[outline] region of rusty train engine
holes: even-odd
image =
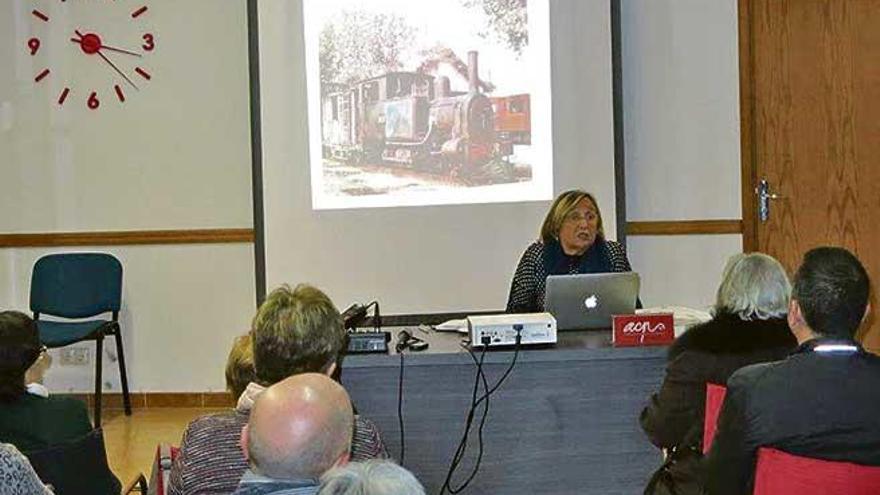
[[[398,164],[418,170],[469,174],[492,160],[505,158],[513,154],[513,141],[499,138],[495,126],[495,113],[492,100],[482,92],[477,70],[477,52],[470,52],[467,68],[469,90],[465,93],[451,91],[449,79],[444,76],[437,77],[419,72],[391,72],[346,86],[337,86],[322,98],[322,144],[324,157],[357,164]]]

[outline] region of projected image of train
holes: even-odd
[[[508,163],[514,152],[514,145],[528,145],[531,141],[529,94],[492,97],[486,95],[494,90],[492,83],[479,79],[477,51],[469,52],[467,65],[446,50],[423,63],[415,72],[399,71],[389,72],[348,85],[335,85],[325,90],[321,105],[323,158],[351,165],[381,165],[455,177],[467,177],[485,170],[487,165]],[[468,92],[452,91],[449,77],[430,75],[442,63],[448,64],[468,82]]]

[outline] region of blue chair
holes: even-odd
[[[100,253],[65,253],[48,255],[41,258],[34,265],[31,282],[30,307],[38,326],[42,343],[49,348],[63,347],[80,341],[91,340],[96,341],[94,416],[95,427],[101,426],[102,369],[103,341],[105,336],[115,336],[125,413],[130,416],[131,410],[121,332],[118,319],[121,304],[122,274],[122,264],[112,255]],[[69,322],[40,320],[41,314],[77,320]],[[105,314],[112,313],[111,319],[104,318],[83,320]]]

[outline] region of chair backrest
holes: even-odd
[[[97,495],[108,494],[119,495],[122,486],[108,466],[102,430],[98,428],[79,439],[42,450],[26,453],[34,469],[44,483],[52,485],[56,494],[93,494]]]
[[[32,274],[31,283],[30,306],[31,311],[69,318],[83,318],[107,312],[119,311],[121,303],[122,279],[122,265],[113,255],[102,253],[64,253],[44,256],[35,263]]]
[[[758,450],[758,457],[755,476],[754,495],[827,495],[837,494],[858,495],[875,495],[880,493],[880,466],[866,466],[845,462],[837,462],[801,457],[767,447],[763,447]]]
[[[726,387],[721,385],[707,383],[706,390],[705,415],[703,433],[703,442],[702,449],[704,454],[708,453],[716,432],[718,419],[726,393]]]

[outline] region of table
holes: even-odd
[[[537,349],[523,348],[509,377],[491,398],[489,415],[484,431],[484,453],[480,470],[465,494],[640,494],[650,475],[661,463],[660,452],[650,444],[638,425],[638,416],[649,394],[659,389],[665,367],[666,347],[611,348],[609,331],[561,332],[556,347]],[[404,355],[404,404],[406,451],[405,466],[415,473],[430,494],[438,494],[460,438],[470,403],[476,367],[467,353],[459,345],[462,335],[422,332],[411,328],[413,334],[428,341],[431,347],[423,353]],[[342,379],[360,413],[378,425],[391,455],[399,460],[398,399],[399,355],[359,355],[346,357]],[[515,354],[509,350],[492,350],[485,355],[484,370],[491,386],[502,374]],[[456,480],[461,481],[470,471],[478,447],[475,424],[466,459]]]

